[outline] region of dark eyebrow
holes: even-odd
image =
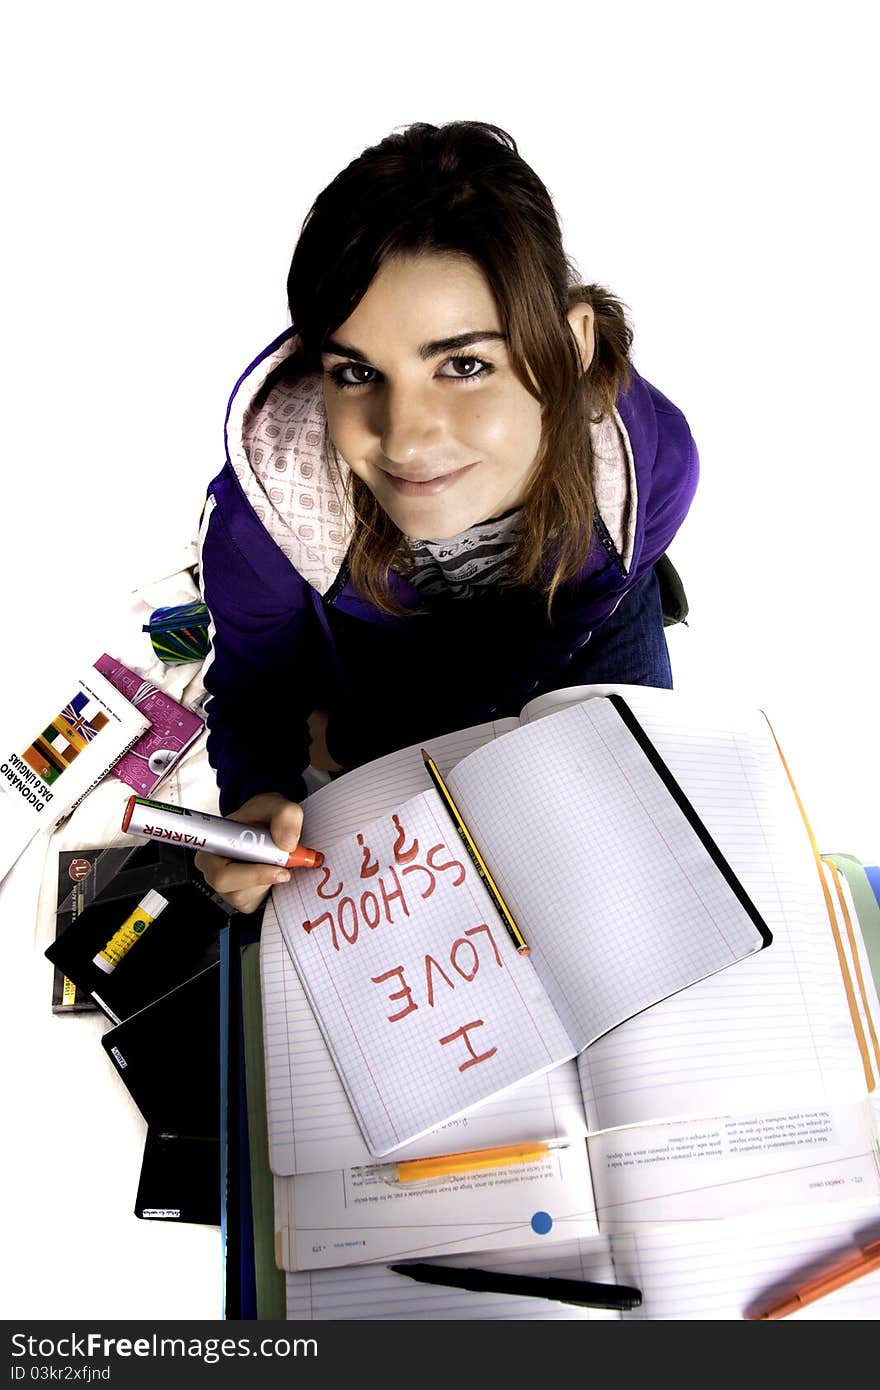
[[[496,331],[473,331],[422,344],[418,350],[419,358],[425,360],[488,340],[506,341],[506,335]],[[343,343],[333,338],[326,338],[321,353],[341,356],[368,363],[370,357],[353,345]]]

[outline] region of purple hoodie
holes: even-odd
[[[626,543],[608,533],[598,488],[594,541],[580,575],[561,588],[548,623],[543,595],[521,588],[489,588],[477,597],[432,603],[429,612],[396,619],[380,612],[353,590],[344,561],[347,522],[335,503],[329,533],[299,520],[279,537],[279,521],[267,515],[276,489],[252,483],[248,468],[259,458],[265,471],[288,472],[288,501],[310,506],[328,494],[321,471],[334,468],[319,390],[289,408],[293,428],[280,427],[264,400],[290,352],[293,329],[286,331],[251,364],[237,383],[227,413],[227,462],[209,487],[200,535],[203,596],[211,614],[211,652],[205,666],[209,758],[218,778],[221,811],[226,815],[259,791],[277,791],[298,802],[304,794],[303,772],[309,763],[308,715],[314,710],[328,711],[327,746],[341,766],[352,767],[399,748],[491,719],[516,715],[527,700],[546,690],[589,682],[589,639],[666,550],[689,509],[698,478],[698,453],[683,413],[634,370],[615,412],[621,474],[627,473]],[[394,575],[395,596],[409,608],[425,607],[424,599],[404,578]],[[290,438],[295,442],[270,463],[264,456],[266,441]],[[323,551],[316,543],[320,533],[332,537]],[[270,424],[259,436],[261,410]]]

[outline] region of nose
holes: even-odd
[[[434,394],[413,385],[389,385],[384,393],[379,424],[380,446],[385,459],[392,465],[406,467],[429,456],[443,442],[447,432],[442,406]]]

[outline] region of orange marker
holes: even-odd
[[[318,868],[323,862],[323,855],[318,851],[299,845],[291,851],[280,848],[273,842],[266,828],[133,796],[128,801],[122,823],[125,832],[241,861],[270,864],[283,868]]]
[[[805,1284],[786,1297],[775,1302],[758,1312],[746,1315],[749,1320],[761,1320],[780,1319],[797,1311],[802,1307],[836,1290],[873,1271],[880,1269],[880,1238],[862,1247],[857,1255],[832,1267]]]

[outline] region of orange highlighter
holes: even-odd
[[[863,1246],[856,1255],[826,1270],[784,1298],[770,1304],[759,1311],[745,1315],[750,1320],[763,1320],[780,1319],[797,1311],[802,1307],[848,1284],[858,1278],[880,1268],[880,1238]]]

